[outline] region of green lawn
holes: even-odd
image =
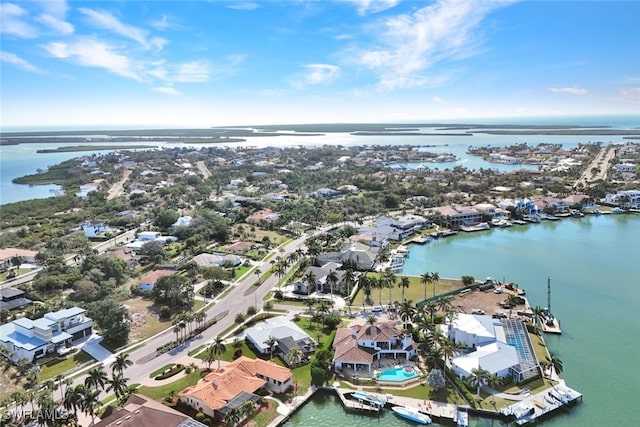
[[[54,377],[60,374],[63,374],[71,370],[84,363],[89,362],[94,360],[89,354],[81,350],[81,351],[64,359],[56,359],[41,366],[39,377],[40,381],[43,381]]]
[[[269,409],[265,411],[259,413],[254,416],[251,420],[248,425],[254,425],[257,427],[266,427],[270,425],[278,416],[277,409],[279,405],[276,401],[268,400],[269,404]]]
[[[179,392],[185,388],[196,384],[200,378],[199,373],[195,371],[171,383],[156,387],[142,386],[138,389],[138,392],[153,399],[159,399],[168,396],[171,391]]]
[[[425,285],[420,282],[420,277],[416,276],[407,276],[410,281],[409,287],[404,289],[405,299],[413,301],[414,304],[424,300],[425,292]],[[440,279],[435,285],[436,296],[459,288],[465,287],[460,280],[453,279]],[[374,301],[374,305],[389,305],[390,292],[388,288],[384,288],[381,293],[378,289],[372,289],[371,297]],[[396,284],[391,290],[391,301],[402,301],[402,288]],[[354,306],[363,306],[363,294],[359,289],[357,293],[354,297],[353,302]],[[427,284],[426,289],[427,298],[433,297],[433,292],[434,284]],[[368,273],[372,277],[379,277],[378,273]],[[397,282],[399,283],[402,276],[398,276]]]

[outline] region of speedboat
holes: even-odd
[[[351,398],[362,402],[372,406],[381,408],[385,406],[387,400],[383,397],[379,397],[372,394],[359,391],[354,391],[356,392],[351,393]]]
[[[427,415],[420,412],[417,408],[398,406],[394,406],[392,409],[397,415],[401,417],[415,422],[421,424],[426,425],[431,423],[431,418]]]

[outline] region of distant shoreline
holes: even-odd
[[[106,146],[102,145],[98,146],[90,145],[84,145],[80,146],[69,146],[61,147],[50,149],[40,149],[35,152],[38,153],[47,153],[70,152],[92,151],[113,150],[120,150],[143,149],[155,148],[158,146],[152,145],[141,145],[137,146],[125,145],[108,145]]]

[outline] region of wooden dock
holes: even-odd
[[[368,404],[361,401],[356,401],[348,398],[347,395],[355,390],[336,389],[337,394],[345,408],[371,412],[374,413],[379,413],[380,409],[378,406],[373,406]]]
[[[558,334],[558,335],[562,333],[560,326],[560,324],[557,318],[553,317],[554,318],[543,318],[541,322],[542,331],[545,333],[554,334]]]

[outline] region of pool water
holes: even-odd
[[[408,380],[418,376],[419,375],[416,369],[410,368],[396,367],[398,368],[388,369],[380,372],[379,376],[376,378],[380,381],[399,382]]]

